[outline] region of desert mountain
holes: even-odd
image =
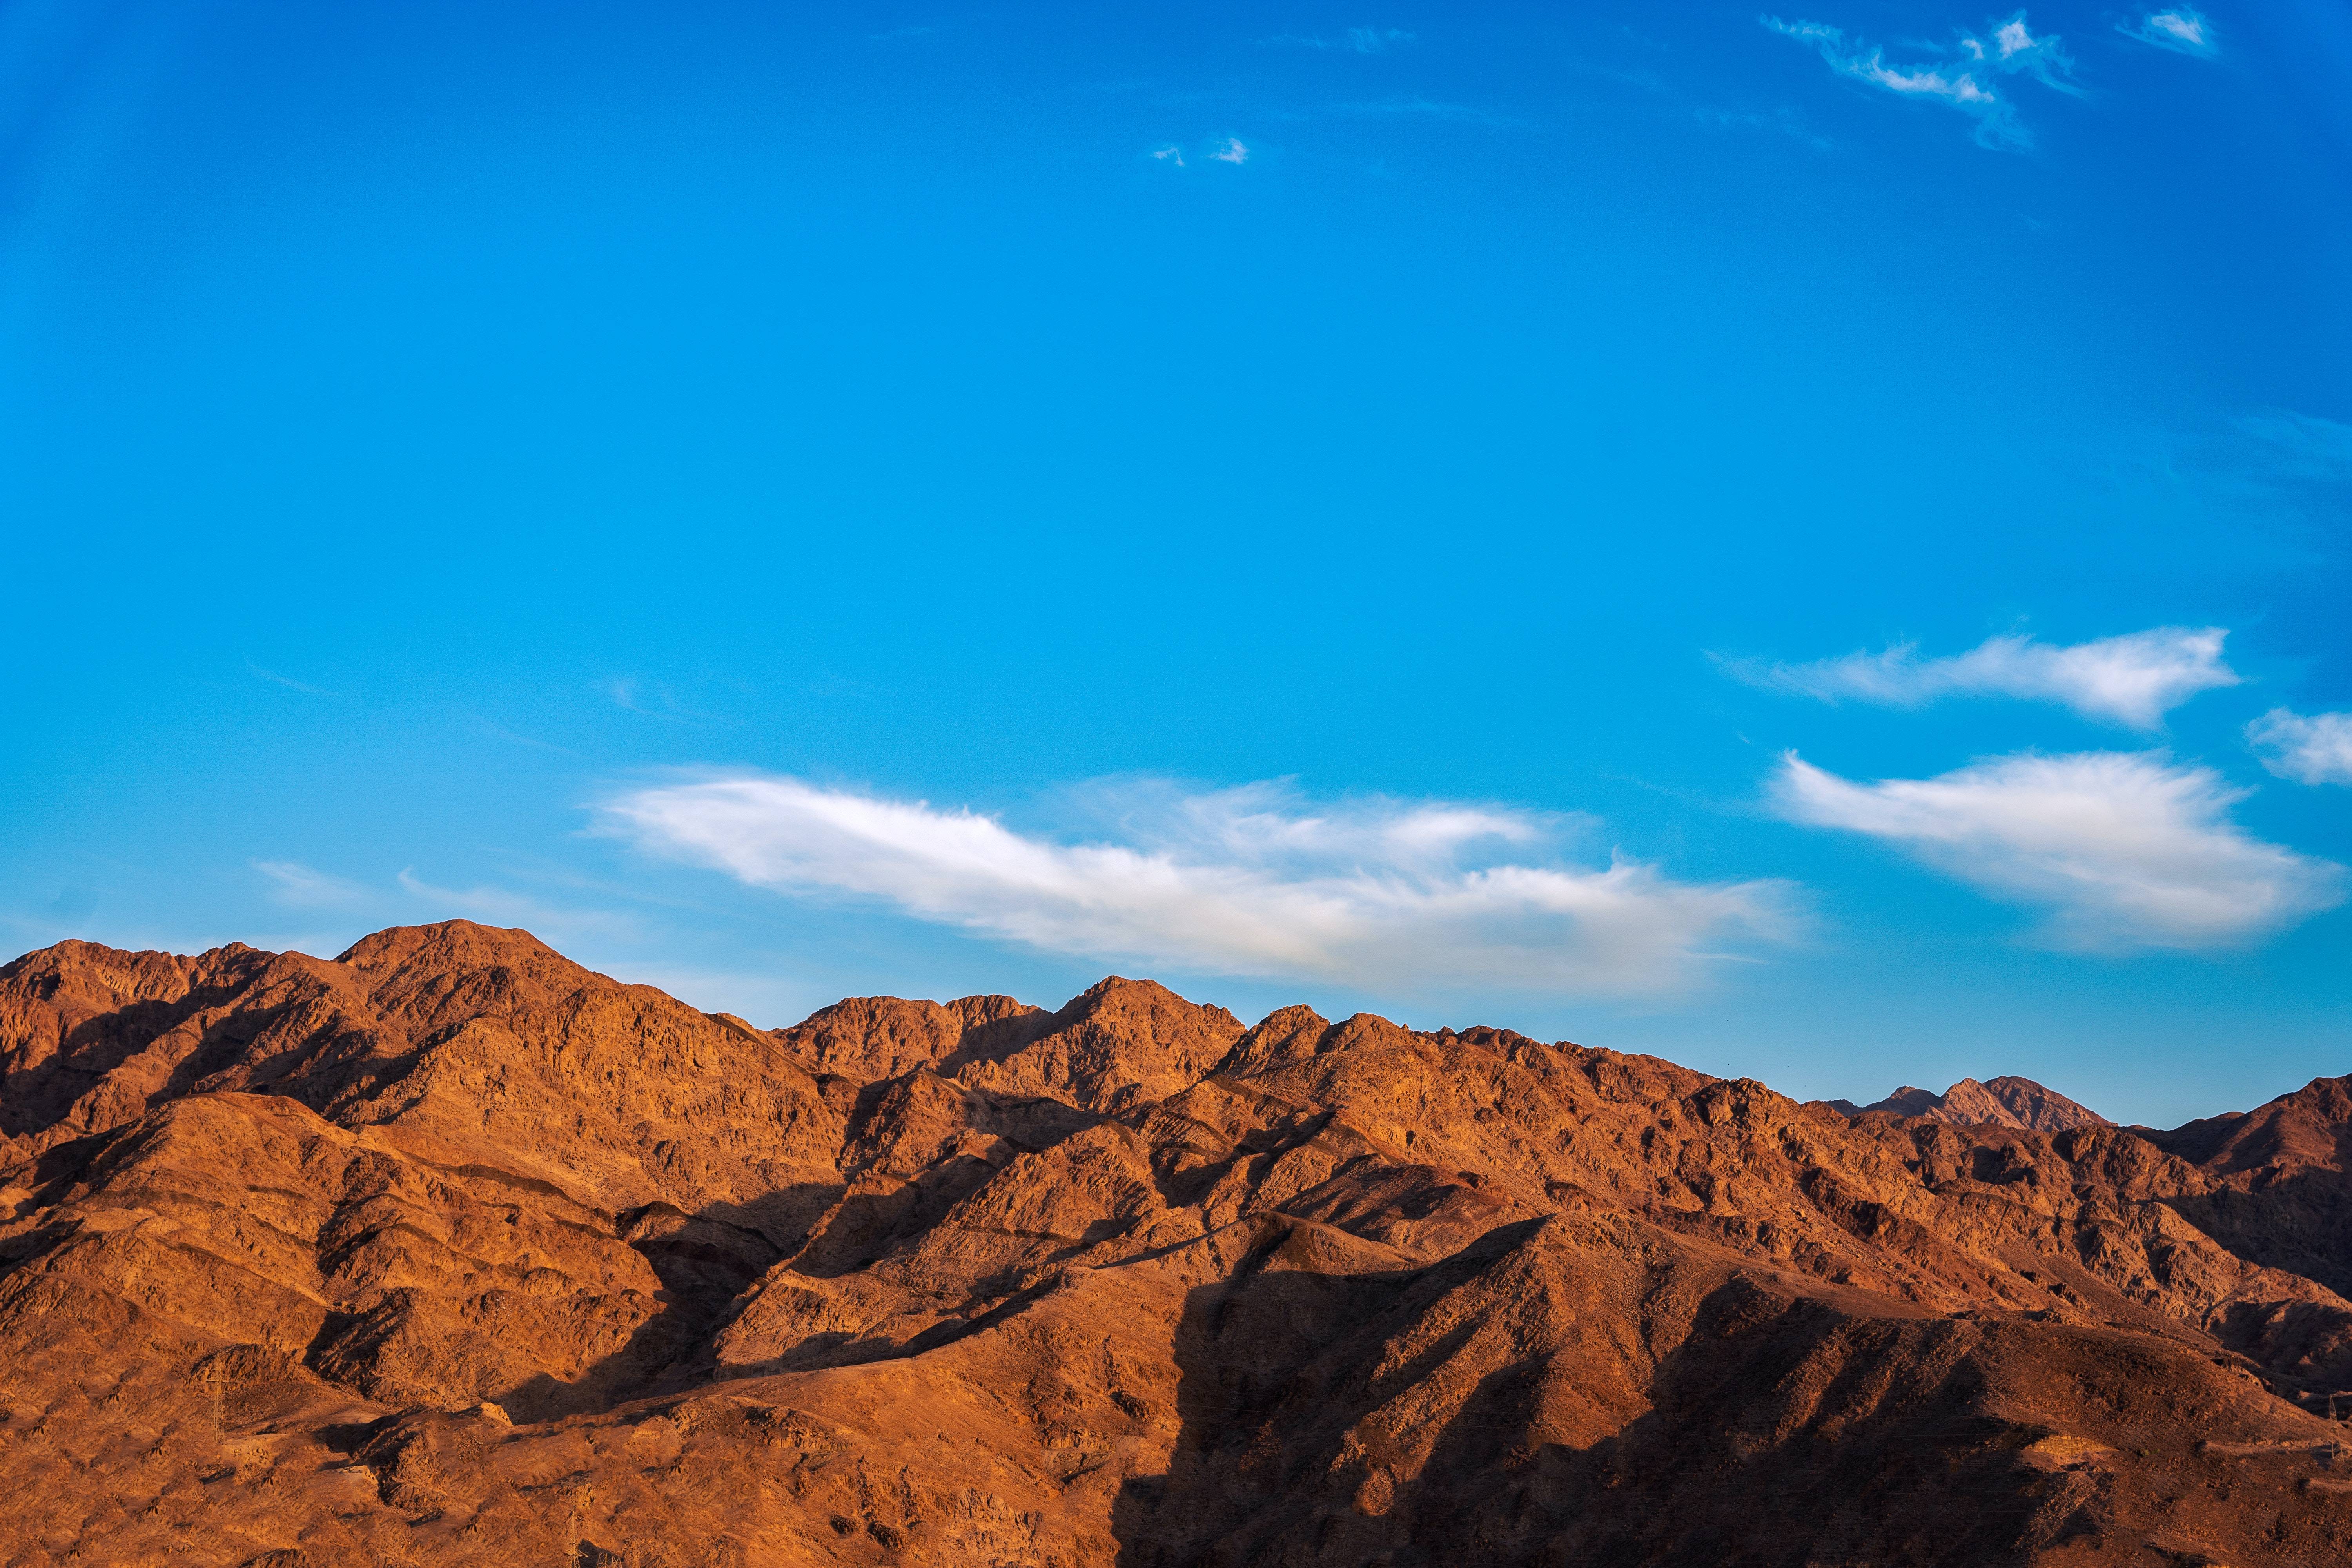
[[[2115,1127],[2027,1080],[1999,1079],[1852,1116],[1665,1063],[1481,1028],[1428,1033],[1288,1007],[1252,1026],[1145,981],[1109,979],[1055,1012],[1003,998],[852,1000],[772,1032],[587,972],[522,933],[458,923],[379,932],[332,961],[233,946],[189,958],[63,942],[0,971],[0,1562],[203,1564],[1439,1564],[2339,1563],[2352,1559],[2352,1493],[2331,1400],[2352,1369],[2352,1081],[2327,1079],[2258,1110],[2163,1132]]]
[[[1843,1100],[1827,1102],[1848,1116],[1880,1110],[1906,1117],[1921,1117],[1958,1125],[2006,1127],[2044,1132],[2057,1132],[2083,1127],[2111,1125],[2106,1119],[2032,1079],[2020,1077],[1998,1077],[1984,1082],[1964,1078],[1941,1094],[1905,1085],[1885,1100],[1860,1108]]]

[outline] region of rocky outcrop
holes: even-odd
[[[62,943],[0,969],[0,1468],[13,1500],[0,1563],[2336,1563],[2352,1554],[2352,1505],[2329,1397],[2352,1384],[2352,1083],[2326,1079],[2255,1111],[2163,1132],[2115,1127],[2024,1079],[1999,1079],[1848,1114],[1665,1063],[1487,1029],[1428,1033],[1288,1007],[1253,1026],[1148,982],[1110,979],[1052,1013],[1003,997],[850,1000],[774,1032],[593,974],[521,933],[457,924],[379,932],[332,962],[235,947],[187,958]]]
[[[1864,1107],[1842,1100],[1826,1102],[1846,1115],[1878,1112],[1937,1121],[1958,1125],[2007,1127],[2043,1132],[2056,1132],[2082,1127],[2113,1125],[2105,1118],[2027,1078],[2005,1076],[1980,1082],[1964,1078],[1941,1094],[1910,1086],[1901,1087],[1886,1099]]]

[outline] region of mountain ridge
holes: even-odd
[[[1822,1101],[1848,1116],[1876,1112],[1921,1117],[1959,1125],[1991,1125],[2053,1133],[2078,1127],[2114,1125],[2107,1119],[2031,1079],[2003,1075],[1982,1082],[1965,1078],[1940,1093],[1906,1085],[1885,1099],[1864,1107],[1843,1100]]]
[[[1964,1080],[1916,1116],[1795,1102],[1759,1083],[1491,1028],[1429,1031],[1286,1007],[1252,1026],[1147,981],[1109,978],[1052,1012],[1007,998],[853,998],[774,1031],[593,973],[524,933],[452,922],[373,933],[332,961],[233,945],[188,958],[62,942],[0,967],[0,1468],[29,1511],[7,1562],[428,1563],[1334,1563],[1436,1560],[1465,1545],[1507,1563],[1877,1563],[2336,1562],[2352,1545],[2327,1397],[2352,1382],[2352,1082],[2324,1079],[2258,1109],[2166,1131],[2116,1127],[2027,1079]]]

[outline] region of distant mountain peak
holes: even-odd
[[[2028,1078],[2004,1076],[1983,1081],[1965,1078],[1939,1093],[1911,1086],[1902,1086],[1883,1100],[1860,1108],[1858,1112],[1883,1111],[1907,1117],[1922,1117],[1958,1125],[1995,1125],[2051,1133],[2077,1127],[2114,1125],[2109,1120]]]

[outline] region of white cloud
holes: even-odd
[[[1768,17],[1764,24],[1774,32],[1812,45],[1836,72],[1906,98],[1944,102],[1977,120],[1976,141],[1988,147],[2021,149],[2030,144],[2030,138],[2016,121],[2012,108],[1991,88],[1979,82],[1973,72],[1931,65],[1903,68],[1887,65],[1883,48],[1848,43],[1842,29],[1822,24]]]
[[[1226,137],[1217,144],[1217,149],[1208,154],[1211,160],[1236,164],[1245,163],[1250,154],[1249,148],[1237,138]]]
[[[1712,944],[1726,939],[1788,940],[1798,925],[1793,889],[1774,881],[1689,885],[1622,857],[1601,870],[1562,864],[1541,853],[1576,820],[1478,805],[1378,799],[1318,809],[1278,784],[1192,794],[1169,784],[1132,783],[1095,797],[1097,815],[1116,821],[1115,836],[1070,844],[1017,833],[991,817],[763,774],[708,775],[635,791],[606,803],[599,826],[650,851],[720,869],[749,884],[789,893],[845,895],[887,904],[917,918],[1062,953],[1213,973],[1339,981],[1386,992],[1496,985],[1553,993],[1642,993],[1687,983]]]
[[[1171,144],[1156,149],[1149,154],[1153,159],[1165,162],[1172,162],[1173,165],[1180,168],[1186,166],[1181,147]]]
[[[2262,754],[2264,766],[2273,774],[2308,784],[2352,784],[2352,713],[2336,712],[2305,716],[2283,708],[2273,710],[2247,726],[2248,739]]]
[[[2240,679],[2221,658],[2226,628],[2162,627],[2060,647],[2025,637],[1997,637],[1958,657],[1921,660],[1913,644],[1799,665],[1760,665],[1750,661],[1723,660],[1727,671],[1750,684],[1832,701],[1849,700],[1898,706],[1914,706],[1948,695],[2001,696],[2059,702],[2088,716],[2146,730],[2160,729],[2166,712],[2203,690],[2237,685]]]
[[[2028,73],[2045,85],[2067,92],[2076,91],[2068,81],[2074,64],[2055,35],[2035,36],[2031,30],[2022,11],[1990,28],[1990,40],[1967,37],[1962,39],[1963,51],[2005,73]]]
[[[2117,29],[2141,41],[2160,47],[2201,58],[2211,58],[2218,52],[2210,21],[2198,10],[2183,6],[2148,13],[2135,22],[2119,24]]]
[[[2030,74],[2046,85],[2067,91],[2072,64],[2056,36],[2035,36],[2021,11],[1990,28],[1990,38],[1963,35],[1957,52],[1965,63],[1889,64],[1883,47],[1848,39],[1843,29],[1827,24],[1768,16],[1760,19],[1768,29],[1813,47],[1835,72],[1901,97],[1944,103],[1976,121],[1975,140],[1990,149],[2024,150],[2032,140],[1991,79],[1993,74]]]
[[[1414,41],[1415,34],[1400,29],[1371,26],[1352,26],[1338,38],[1328,38],[1318,36],[1285,35],[1264,40],[1269,45],[1353,52],[1367,55],[1382,54],[1396,46]]]
[[[2245,944],[2344,900],[2344,868],[2253,838],[2229,819],[2229,808],[2243,796],[2209,768],[2174,764],[2163,752],[2006,755],[1927,780],[1848,781],[1807,764],[1790,752],[1772,784],[1777,806],[1790,820],[1880,837],[1988,895],[2047,910],[2043,937],[2055,946],[2098,951],[2212,949]]]
[[[256,861],[251,865],[272,883],[271,897],[279,904],[296,908],[353,908],[373,901],[378,895],[363,885],[322,872],[295,861]]]

